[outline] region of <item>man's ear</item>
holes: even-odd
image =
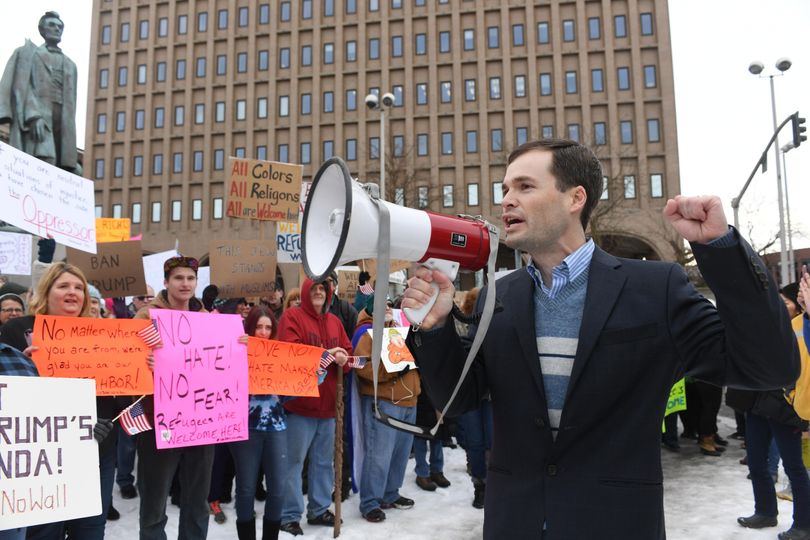
[[[574,211],[583,209],[587,201],[587,194],[583,186],[579,185],[571,189],[571,203],[572,201],[571,210]]]

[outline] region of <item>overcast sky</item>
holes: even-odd
[[[810,0],[669,0],[674,67],[681,190],[683,194],[719,194],[724,200],[731,223],[730,199],[738,194],[773,132],[768,79],[754,77],[746,70],[752,60],[759,60],[766,65],[766,73],[778,73],[774,66],[779,57],[788,56],[795,65],[783,76],[775,79],[778,121],[797,110],[810,116],[810,50],[806,38],[810,20]],[[46,10],[57,9],[65,22],[62,48],[77,64],[80,76],[77,122],[79,144],[84,141],[86,83],[89,60],[90,31],[92,2],[88,0],[55,1],[26,0],[5,16],[0,41],[0,62],[5,63],[15,49],[28,37],[38,44],[42,42],[37,30],[38,19]],[[768,173],[756,175],[741,204],[741,227],[747,235],[749,221],[754,224],[753,242],[760,245],[779,230],[775,168],[771,155]],[[787,154],[787,172],[795,247],[810,247],[810,217],[804,209],[810,199],[810,147],[809,143]],[[791,140],[787,131],[783,131],[780,146]]]

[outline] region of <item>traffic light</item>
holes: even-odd
[[[794,147],[799,147],[802,142],[807,140],[807,136],[805,135],[806,129],[804,125],[805,121],[805,118],[800,117],[798,111],[792,117],[792,121],[793,143]]]

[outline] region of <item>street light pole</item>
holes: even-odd
[[[386,197],[385,172],[385,150],[386,146],[385,131],[385,114],[386,110],[393,106],[395,102],[395,95],[389,92],[379,97],[373,93],[367,95],[365,99],[366,106],[371,110],[379,110],[380,114],[380,143],[378,151],[380,152],[380,164],[381,168],[379,185],[380,191],[380,199],[385,201]]]
[[[795,255],[792,243],[792,228],[790,210],[788,183],[788,178],[786,162],[786,153],[795,148],[793,142],[787,142],[781,149],[783,164],[783,173],[785,204],[787,223],[787,230],[788,252],[789,260],[788,264],[790,272],[790,280],[791,282],[796,278],[795,259]]]

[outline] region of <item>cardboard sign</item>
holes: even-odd
[[[31,355],[41,377],[95,379],[95,395],[104,396],[153,394],[152,374],[146,362],[150,349],[136,333],[151,323],[143,320],[107,319],[36,315],[31,343],[40,348]]]
[[[95,220],[95,199],[93,182],[46,163],[7,144],[0,142],[0,206],[3,210],[2,220],[42,237],[52,236],[58,243],[92,253],[96,253]]]
[[[0,232],[0,273],[4,274],[23,275],[30,275],[32,264],[32,239],[30,235],[24,234],[5,232]]]
[[[317,347],[293,343],[250,337],[248,341],[248,361],[249,393],[260,395],[274,394],[289,396],[302,396],[315,397],[319,396],[317,378],[317,373],[321,357],[327,351]]]
[[[377,276],[377,259],[364,259],[360,261],[360,268],[368,272],[372,276],[372,280],[375,280]],[[413,263],[409,261],[399,260],[391,260],[390,265],[389,272],[394,273],[400,270],[405,270],[410,268]]]
[[[121,297],[146,294],[146,284],[142,259],[142,250],[140,240],[134,241],[102,243],[97,246],[98,254],[91,254],[68,248],[67,253],[68,261],[82,269],[88,281],[99,289],[103,297]]]
[[[223,298],[249,297],[266,295],[273,290],[275,283],[276,257],[275,247],[270,241],[256,240],[225,240],[211,242],[209,249],[211,275],[210,279],[219,289],[219,296]]]
[[[96,243],[107,242],[117,242],[130,240],[130,234],[131,224],[129,218],[96,218]]]
[[[150,309],[150,316],[156,321],[163,346],[154,350],[154,399],[155,407],[154,426],[157,448],[174,448],[244,440],[248,438],[247,416],[248,406],[247,346],[239,343],[238,338],[245,334],[240,315],[211,314],[161,309]]]
[[[285,290],[285,295],[294,288],[300,287],[303,282],[303,278],[306,277],[303,272],[303,267],[301,263],[279,263],[278,266],[281,272]]]
[[[227,216],[237,218],[277,221],[296,221],[298,217],[303,166],[276,162],[229,157],[229,164],[231,172],[228,188]]]
[[[312,182],[306,181],[302,181],[301,186],[300,199],[298,221],[300,225],[302,223],[305,209],[309,194],[311,188]]]
[[[301,256],[301,230],[300,225],[296,222],[277,222],[276,241],[277,259],[279,263],[297,263],[302,261]]]
[[[359,270],[350,270],[343,267],[339,267],[336,269],[338,276],[338,297],[343,300],[347,301],[353,305],[355,300],[356,295],[359,284]]]
[[[93,437],[93,427],[96,421],[96,404],[92,381],[84,380],[10,376],[0,376],[0,417],[4,426],[0,440],[0,529],[10,529],[97,515],[101,513],[98,447]]]
[[[381,358],[384,368],[388,373],[392,373],[402,371],[408,367],[411,369],[416,369],[415,359],[410,352],[405,343],[410,327],[384,327]],[[373,337],[372,328],[367,330],[369,335]]]

